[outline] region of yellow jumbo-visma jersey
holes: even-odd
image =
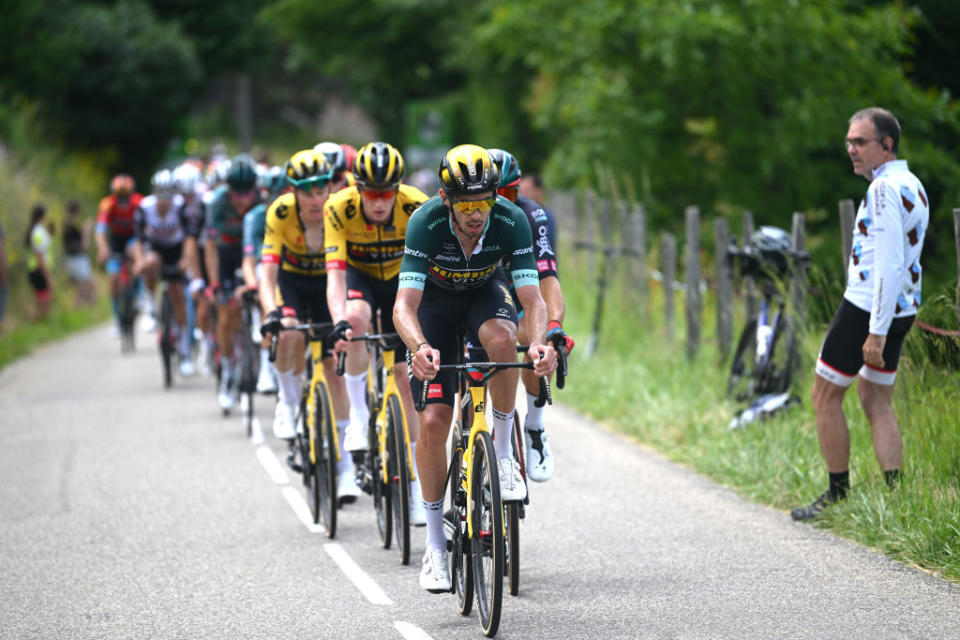
[[[327,265],[329,269],[345,269],[347,264],[378,280],[385,281],[397,277],[404,252],[404,240],[408,221],[415,210],[429,198],[414,186],[400,184],[391,219],[384,225],[370,224],[361,213],[361,196],[356,187],[345,188],[330,197],[326,203],[325,216],[325,238]]]
[[[326,276],[326,262],[323,250],[310,253],[306,243],[305,233],[294,194],[288,193],[280,196],[272,203],[267,212],[262,258],[263,263],[279,264],[281,270],[296,274],[310,276]]]

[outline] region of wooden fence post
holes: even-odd
[[[853,230],[856,214],[853,199],[845,199],[839,201],[839,217],[842,237],[843,263],[844,270],[848,265],[852,249],[852,244]]]
[[[747,321],[756,316],[758,309],[758,299],[755,280],[753,275],[746,275],[743,280],[745,295],[745,311]],[[754,224],[752,212],[744,210],[742,220],[742,232],[741,249],[745,249],[750,246],[751,237],[754,231]]]
[[[672,343],[675,336],[674,315],[674,292],[673,285],[676,279],[677,259],[676,238],[668,232],[661,235],[662,271],[663,277],[662,282],[664,294],[665,322],[667,340]]]
[[[686,292],[687,346],[686,351],[688,360],[692,360],[695,356],[699,346],[701,331],[701,306],[700,291],[699,228],[700,212],[696,206],[690,206],[685,209],[686,233],[686,250],[685,270]]]
[[[596,229],[597,225],[597,221],[595,216],[596,208],[596,201],[594,192],[588,188],[583,191],[583,206],[582,210],[584,225],[584,235],[582,239],[585,243],[594,244],[597,239]],[[587,274],[589,280],[593,280],[596,272],[596,252],[588,248],[587,251]]]
[[[791,288],[791,295],[794,312],[794,316],[797,320],[798,334],[802,331],[805,323],[806,270],[802,268],[796,268],[793,273]],[[795,212],[792,219],[792,231],[791,244],[794,251],[805,251],[805,221],[803,213]]]
[[[635,285],[640,305],[641,317],[647,318],[649,313],[649,297],[646,267],[646,230],[645,209],[640,203],[633,207],[632,224],[632,230],[633,248],[636,252],[636,263],[634,268],[635,278]]]
[[[732,285],[730,271],[728,267],[727,252],[729,241],[728,219],[718,216],[715,220],[715,252],[716,274],[717,326],[717,339],[721,362],[725,362],[729,354],[732,341],[732,314]]]

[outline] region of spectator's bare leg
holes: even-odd
[[[848,470],[850,454],[850,436],[842,405],[843,398],[846,392],[846,388],[834,384],[816,375],[811,395],[815,413],[820,447],[830,473],[838,473]]]
[[[858,377],[858,393],[861,405],[871,425],[873,444],[877,460],[882,470],[887,471],[901,468],[902,462],[902,440],[899,426],[892,407],[892,385],[880,385]]]

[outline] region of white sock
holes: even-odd
[[[366,382],[367,372],[355,375],[349,374],[344,375],[346,389],[350,404],[350,409],[351,419],[355,419],[361,424],[367,424],[369,417],[369,410],[366,403]]]
[[[269,350],[261,347],[260,352],[260,371],[268,371],[272,364],[269,360]]]
[[[344,439],[345,430],[350,420],[338,420],[336,423],[340,452],[340,459],[337,465],[337,472],[340,473],[353,469],[354,465],[351,453],[344,449]]]
[[[428,550],[433,549],[446,551],[446,538],[443,526],[443,499],[432,502],[423,499],[426,515],[426,522],[427,536],[425,546]]]
[[[502,413],[493,407],[492,416],[495,449],[497,457],[500,458],[511,456],[511,442],[510,444],[515,409],[507,413]]]
[[[299,376],[294,372],[294,368],[283,372],[277,371],[278,385],[278,396],[280,401],[290,405],[296,405],[299,400]]]
[[[526,393],[527,401],[527,412],[524,423],[524,428],[532,431],[539,430],[543,430],[543,413],[544,407],[536,407],[535,402],[539,396]]]

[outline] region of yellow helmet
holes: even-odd
[[[404,176],[404,162],[402,156],[398,150],[388,143],[377,141],[363,146],[357,153],[352,169],[359,186],[379,189],[396,187]]]
[[[438,171],[438,178],[440,186],[448,196],[468,195],[495,190],[499,182],[499,172],[488,151],[481,146],[469,144],[455,146],[445,154]]]
[[[323,187],[330,182],[333,176],[333,169],[323,154],[316,152],[312,149],[306,149],[293,154],[286,164],[285,171],[287,182],[296,188],[307,189],[313,186]]]

